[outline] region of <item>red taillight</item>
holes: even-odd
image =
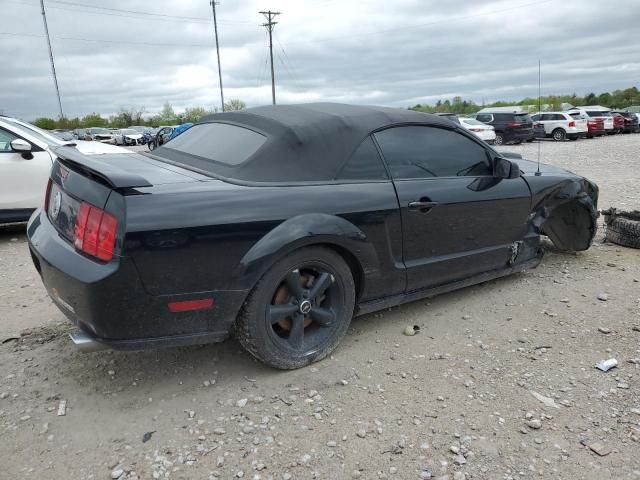
[[[82,251],[87,254],[108,262],[113,258],[113,254],[117,229],[117,220],[110,214],[98,208],[87,203],[83,202],[76,216],[74,231],[74,244],[77,249]]]
[[[522,125],[520,123],[516,122],[509,122],[508,124],[507,122],[506,128],[518,128]]]
[[[568,127],[575,127],[575,121],[571,121],[568,123]]]
[[[168,303],[169,310],[173,313],[209,309],[213,308],[214,302],[213,298],[208,298],[204,299],[172,302]]]

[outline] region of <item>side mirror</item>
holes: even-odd
[[[11,141],[11,146],[14,151],[26,153],[27,152],[31,152],[32,148],[31,144],[28,142],[22,139],[13,139],[15,140]]]
[[[521,174],[520,168],[517,163],[501,157],[496,157],[494,164],[494,176],[499,178],[508,179],[512,179],[519,178]]]

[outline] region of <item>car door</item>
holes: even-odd
[[[10,215],[12,210],[32,210],[43,205],[46,187],[52,165],[52,159],[48,152],[31,142],[32,152],[15,152],[11,146],[11,141],[22,138],[7,130],[0,127],[0,209],[5,215]]]
[[[440,127],[411,125],[396,127],[377,132],[375,136],[395,185],[401,211],[403,234],[403,259],[407,272],[408,291],[423,289],[466,278],[479,273],[506,267],[511,257],[513,244],[526,236],[531,200],[529,188],[523,178],[505,179],[493,177],[493,158],[496,154],[468,135],[457,130]]]

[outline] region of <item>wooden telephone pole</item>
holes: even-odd
[[[279,22],[274,22],[273,19],[278,15],[280,15],[280,12],[274,12],[270,11],[260,11],[259,13],[263,14],[267,20],[267,23],[262,24],[262,26],[266,27],[269,34],[269,43],[270,57],[271,69],[272,91],[272,102],[274,106],[276,104],[275,85],[274,65],[273,60],[273,54],[272,33],[274,26]]]

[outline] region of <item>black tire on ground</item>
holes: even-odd
[[[612,208],[607,211],[604,211],[606,228],[605,237],[606,240],[623,246],[640,249],[640,211],[624,212],[619,212]]]
[[[531,143],[535,140],[533,139],[527,139],[526,141],[527,143]]]
[[[566,132],[561,128],[556,128],[552,133],[552,137],[554,141],[564,141],[566,137]]]
[[[578,137],[570,137],[569,140],[573,141],[577,141],[578,139]]]
[[[503,145],[504,143],[504,138],[502,134],[500,133],[496,133],[496,137],[494,141],[494,144],[498,146]]]
[[[148,143],[148,147],[150,151],[154,150],[155,146],[155,142],[152,141]]]
[[[243,347],[256,358],[266,364],[279,369],[296,369],[322,359],[333,351],[346,333],[353,315],[355,302],[355,285],[350,269],[343,259],[333,250],[322,247],[308,247],[293,252],[273,265],[257,283],[247,298],[238,316],[235,327],[235,335]]]

